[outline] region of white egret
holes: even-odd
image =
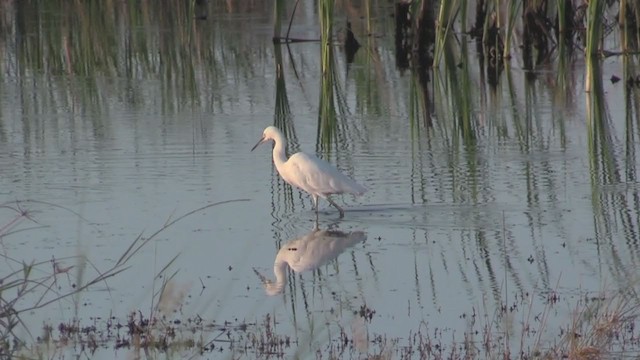
[[[346,193],[362,195],[367,189],[349,177],[341,173],[337,168],[313,155],[302,152],[298,152],[287,159],[285,150],[286,144],[286,139],[279,129],[273,126],[269,126],[264,131],[262,137],[251,150],[252,151],[261,144],[271,140],[274,140],[273,155],[273,161],[280,176],[288,183],[311,194],[316,212],[316,222],[318,218],[318,197],[325,199],[339,210],[340,218],[344,218],[344,210],[333,201],[329,196],[333,194],[341,194]]]
[[[355,231],[347,233],[341,231],[329,230],[315,230],[306,234],[283,245],[277,254],[274,263],[274,273],[276,278],[275,282],[267,278],[254,269],[254,272],[258,275],[262,282],[268,295],[276,295],[282,293],[286,284],[286,269],[287,265],[294,271],[298,273],[313,270],[326,263],[336,258],[344,251],[348,248],[366,240],[366,233],[359,231]]]

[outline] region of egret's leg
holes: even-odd
[[[344,210],[334,202],[331,198],[327,196],[326,198],[329,203],[338,209],[340,216],[338,217],[343,218],[344,216]]]
[[[318,197],[317,195],[313,195],[312,197],[313,199],[314,205],[316,212],[316,226],[317,228],[319,217],[319,212],[318,201]]]

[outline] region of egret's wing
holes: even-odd
[[[293,185],[313,194],[324,195],[344,193],[361,193],[365,191],[363,187],[342,173],[335,167],[327,162],[312,155],[300,152],[290,157],[286,164],[286,175],[282,174],[283,178]]]
[[[278,253],[277,253],[275,262],[286,262],[294,271],[298,271],[299,265],[301,259],[307,251],[307,244],[305,239],[301,238],[290,241],[282,246]]]
[[[347,233],[340,231],[313,231],[310,233],[306,234],[299,238],[289,242],[283,246],[277,256],[276,261],[286,261],[294,271],[299,272],[313,270],[326,263],[336,258],[348,248],[366,239],[366,233],[360,231],[356,231]]]
[[[296,180],[300,182],[300,187],[305,190],[313,193],[320,194],[324,193],[331,189],[331,180],[336,171],[334,172],[329,164],[322,160],[314,156],[304,153],[296,153],[287,162]]]

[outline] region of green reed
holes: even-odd
[[[600,205],[599,192],[599,188],[602,183],[610,183],[616,175],[615,166],[615,156],[613,155],[614,145],[612,142],[612,135],[610,127],[610,118],[606,108],[602,78],[602,72],[600,64],[597,60],[593,59],[590,61],[593,65],[587,70],[590,72],[587,77],[592,79],[592,86],[590,91],[586,93],[587,119],[588,126],[587,130],[589,156],[591,171],[590,171],[593,189],[594,199],[594,209],[598,209]],[[590,57],[596,57],[595,54]],[[602,179],[598,178],[602,175]]]
[[[558,44],[557,70],[556,73],[556,84],[554,98],[563,102],[564,102],[568,95],[572,90],[570,86],[569,79],[571,74],[571,70],[569,67],[572,54],[568,48],[566,41],[561,40]]]
[[[587,55],[591,55],[597,54],[599,51],[599,45],[601,41],[602,30],[604,18],[604,8],[605,4],[604,0],[593,0],[588,2],[586,37],[586,49],[585,51]],[[589,56],[586,58],[589,62]]]
[[[630,4],[633,10],[633,14],[632,18],[633,18],[636,25],[635,30],[635,31],[631,29],[630,31],[634,36],[635,34],[634,39],[635,49],[639,49],[637,48],[640,47],[640,3],[636,2],[634,2]]]
[[[78,109],[99,109],[100,114],[106,112],[105,93],[113,90],[114,85],[104,79],[117,78],[127,82],[127,91],[122,93],[123,101],[134,106],[153,98],[141,84],[141,80],[161,78],[161,84],[156,89],[162,99],[163,112],[170,113],[188,105],[213,106],[212,101],[204,101],[201,97],[203,88],[215,87],[223,78],[224,63],[232,62],[246,69],[255,66],[255,62],[249,60],[242,48],[231,46],[221,55],[212,50],[221,40],[227,44],[242,43],[242,39],[220,36],[216,30],[217,22],[196,20],[192,3],[172,0],[155,4],[130,2],[116,3],[112,1],[96,2],[81,1],[72,3],[54,0],[50,2],[13,2],[15,16],[9,18],[7,28],[20,33],[26,33],[15,46],[15,56],[21,65],[16,71],[32,71],[45,74],[44,80],[52,84],[32,90],[26,82],[24,88],[28,93],[54,89],[62,93],[56,99],[75,102],[64,107]],[[34,97],[31,101],[38,101],[40,97]],[[14,32],[8,37],[17,37]],[[100,118],[92,115],[91,119]]]
[[[287,90],[283,56],[283,48],[287,45],[274,44],[275,66],[275,91],[274,122],[274,126],[278,127],[283,133],[287,139],[287,151],[290,153],[297,152],[299,146],[292,117]]]
[[[622,39],[621,44],[623,52],[627,52],[629,48],[629,35],[631,26],[627,20],[628,5],[626,0],[620,0],[620,7],[619,16],[618,20],[621,25],[622,31]]]
[[[559,54],[556,79],[556,87],[554,88],[553,101],[553,106],[559,109],[563,109],[566,107],[567,101],[571,98],[573,89],[575,89],[575,82],[571,76],[571,70],[569,66],[572,54],[568,53],[566,42],[561,40],[558,46],[558,54]],[[560,144],[563,149],[566,148],[567,142],[566,123],[563,111],[556,112],[552,112],[552,116],[555,125],[557,125],[560,137]]]
[[[275,0],[274,3],[274,15],[273,13],[274,21],[274,26],[273,37],[274,41],[281,38],[281,34],[282,20],[286,11],[286,0]]]
[[[421,83],[419,79],[419,75],[412,72],[409,91],[409,104],[408,115],[410,123],[412,138],[417,139],[420,137],[420,132],[423,125],[428,126],[428,118],[430,115],[428,111],[428,91]]]
[[[431,119],[429,92],[428,84],[425,84],[420,75],[414,70],[411,75],[409,95],[409,104],[408,115],[410,124],[412,172],[411,179],[411,199],[412,203],[427,203],[425,187],[426,181],[426,173],[429,171],[426,165],[425,159],[430,152],[428,147],[430,143],[422,141],[424,135],[429,136],[433,123]]]
[[[337,137],[338,118],[343,116],[346,112],[346,100],[342,89],[340,85],[335,56],[335,48],[333,44],[334,0],[320,0],[319,5],[320,24],[321,32],[321,77],[318,121],[317,142],[319,149],[330,150],[332,142],[333,144]]]
[[[586,69],[587,75],[585,83],[585,90],[589,92],[593,87],[593,82],[598,80],[593,78],[593,74],[598,71],[595,67],[600,67],[597,63],[598,60],[596,55],[599,51],[599,46],[601,39],[603,20],[604,0],[593,0],[588,3],[587,17],[586,40],[586,47],[585,51],[586,55]]]
[[[556,0],[556,7],[558,23],[558,30],[561,35],[562,39],[568,30],[567,17],[568,6],[569,8],[572,4],[566,0]]]
[[[321,40],[322,45],[330,45],[333,35],[334,11],[334,4],[335,0],[318,0],[320,22]],[[324,70],[328,69],[330,61],[329,62],[330,53],[326,53],[326,56],[322,56],[322,69]]]
[[[438,134],[442,142],[452,149],[450,169],[454,189],[466,189],[461,192],[456,191],[452,194],[456,199],[461,198],[477,200],[479,195],[478,177],[477,173],[478,169],[475,156],[476,126],[478,119],[473,116],[474,87],[471,81],[469,68],[467,62],[458,60],[456,49],[453,42],[448,41],[443,53],[443,65],[439,71],[434,71],[433,78],[433,106],[435,111],[434,132]],[[466,161],[464,168],[469,170],[464,174],[457,174],[458,165],[459,161]],[[460,58],[467,56],[466,44],[462,44],[462,54]]]
[[[388,104],[388,97],[385,96],[387,89],[384,80],[384,69],[385,61],[381,57],[380,52],[376,51],[383,43],[375,36],[367,36],[375,33],[377,28],[379,19],[375,18],[380,15],[375,13],[371,7],[370,3],[366,2],[360,14],[365,18],[361,21],[353,21],[353,31],[357,38],[361,42],[361,46],[357,51],[353,59],[353,64],[346,64],[348,77],[352,77],[355,82],[355,86],[348,89],[355,93],[355,106],[354,111],[360,114],[365,115],[369,113],[374,114],[380,114]],[[365,34],[358,37],[359,31],[357,30],[364,28]],[[353,66],[367,70],[361,71],[352,71]],[[344,91],[347,92],[347,85],[344,85]]]
[[[521,0],[508,0],[508,12],[506,29],[506,33],[504,42],[503,57],[506,60],[510,59],[511,55],[511,46],[513,34],[514,30],[516,26],[519,13],[522,2]],[[563,1],[559,0],[557,1]]]
[[[321,85],[320,97],[318,105],[318,140],[317,144],[322,148],[326,147],[329,148],[335,134],[334,130],[336,126],[337,119],[334,98],[334,49],[332,42],[333,16],[334,18],[333,10],[334,0],[322,0],[318,3],[320,8],[319,10],[321,30]]]
[[[286,129],[290,127],[289,121],[291,116],[291,113],[289,101],[287,93],[285,72],[282,51],[283,46],[278,44],[274,44],[275,68],[275,86],[276,92],[274,120],[274,125],[282,130],[286,137],[289,138]]]
[[[507,77],[507,85],[509,97],[509,108],[512,109],[511,116],[513,122],[514,134],[517,138],[520,149],[521,152],[526,153],[528,150],[528,145],[526,133],[526,125],[523,123],[521,109],[519,102],[516,85],[513,79],[513,73],[509,69],[506,73]],[[500,128],[503,130],[498,132],[506,137],[509,137],[507,124],[505,124]]]
[[[619,7],[619,15],[618,20],[621,26],[622,50],[625,53],[636,50],[640,44],[640,3],[634,1],[620,0]]]
[[[460,11],[461,1],[463,1],[466,7],[466,0],[452,0],[450,1],[441,1],[439,5],[436,26],[436,33],[433,63],[434,68],[438,67],[448,42],[452,39],[451,35],[453,32],[453,28],[457,13]]]
[[[469,68],[466,61],[460,62],[456,57],[453,42],[447,41],[447,45],[444,50],[444,69],[447,79],[447,90],[449,99],[448,106],[450,106],[449,112],[453,115],[455,132],[459,133],[465,145],[470,145],[475,142],[475,131],[474,120],[472,114],[472,102],[473,96],[471,92],[473,87],[470,78]],[[463,54],[460,58],[467,58],[466,52],[467,46],[464,42],[461,47]]]

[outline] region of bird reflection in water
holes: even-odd
[[[366,240],[366,233],[362,231],[345,232],[334,230],[315,230],[306,234],[301,237],[290,241],[282,246],[276,256],[274,264],[274,273],[276,278],[275,282],[262,275],[254,267],[254,271],[258,276],[262,282],[268,295],[276,295],[282,293],[287,282],[286,271],[287,264],[294,272],[300,273],[306,271],[314,270],[321,266],[338,257],[342,252],[358,243]]]

